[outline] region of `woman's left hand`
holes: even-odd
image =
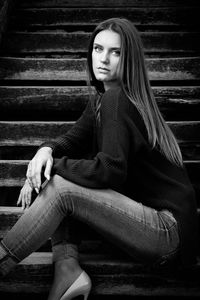
[[[31,203],[32,193],[33,189],[30,185],[27,179],[24,184],[24,185],[21,190],[18,198],[17,205],[22,205],[22,209],[29,208],[29,207]]]

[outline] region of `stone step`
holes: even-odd
[[[56,30],[54,31],[23,32],[8,32],[4,41],[1,47],[1,51],[10,54],[21,54],[47,53],[45,54],[56,53],[63,54],[71,52],[72,53],[81,53],[86,54],[91,33],[87,32],[65,32]],[[200,38],[200,32],[141,32],[141,36],[144,47],[145,55],[161,55],[165,54],[171,55],[175,54],[179,56],[190,55],[200,52],[200,45],[198,42]]]
[[[144,7],[117,7],[112,5],[109,7],[69,7],[31,8],[17,9],[14,16],[10,19],[10,25],[16,28],[20,21],[20,27],[26,27],[26,28],[46,26],[50,27],[61,26],[67,26],[75,24],[78,25],[95,25],[104,20],[113,17],[124,17],[130,19],[137,26],[144,26],[148,27],[157,26],[163,27],[164,26],[184,26],[184,28],[199,27],[199,6],[193,6],[189,5],[187,6],[171,7],[170,6],[164,7],[151,7],[148,5]]]
[[[17,6],[28,8],[33,7],[41,7],[45,8],[52,7],[114,7],[112,6],[119,7],[154,7],[182,7],[183,5],[188,6],[192,6],[199,5],[199,0],[186,0],[182,1],[166,0],[165,1],[161,0],[151,0],[149,3],[149,0],[94,0],[72,0],[74,1],[66,0],[28,0],[30,1],[22,0],[14,0],[17,4]]]
[[[164,270],[153,270],[141,264],[138,264],[127,258],[125,259],[119,259],[102,255],[99,256],[95,255],[84,255],[80,257],[80,262],[83,269],[85,269],[90,276],[93,284],[91,295],[108,295],[117,296],[121,295],[126,296],[171,296],[175,295],[184,296],[200,296],[199,283],[200,285],[199,264],[194,269],[185,271],[181,270],[177,271]],[[48,292],[52,280],[53,272],[51,253],[42,252],[40,253],[34,253],[29,256],[19,264],[15,268],[11,273],[0,281],[0,292],[19,293],[36,293],[34,294]]]
[[[86,70],[86,59],[60,58],[24,58],[4,57],[0,57],[0,81],[13,80],[24,80],[28,81],[32,80],[36,81],[43,80],[50,81],[48,80],[65,81],[87,81]],[[200,80],[200,57],[195,57],[189,58],[152,58],[146,59],[148,73],[150,80],[158,81],[159,80],[169,81],[180,80]]]
[[[21,186],[23,185],[25,180],[27,167],[29,160],[0,160],[0,186],[3,187],[8,187]],[[190,161],[184,161],[186,167],[188,171],[190,179],[195,186],[200,192],[200,180],[199,176],[200,168],[200,160],[192,160]]]
[[[51,121],[47,122],[39,121],[0,121],[0,146],[39,146],[44,140],[48,139],[53,139],[60,135],[64,134],[72,127],[75,122],[71,121]],[[188,143],[199,142],[200,140],[199,131],[200,133],[200,121],[177,121],[172,122],[167,122],[170,127],[174,133],[176,137],[180,143]]]
[[[89,89],[87,86],[50,86],[0,86],[0,102],[1,120],[61,120],[75,120],[80,116],[86,104],[89,100],[89,94],[94,95],[94,88]],[[198,120],[200,113],[200,86],[152,86],[155,97],[161,111],[165,119],[168,120],[187,121]]]

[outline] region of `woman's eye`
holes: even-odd
[[[94,46],[94,50],[97,52],[101,52],[102,48],[98,46]]]
[[[120,56],[120,51],[118,50],[113,50],[113,54],[116,56]]]

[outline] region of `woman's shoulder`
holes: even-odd
[[[122,87],[118,87],[114,88],[111,88],[104,93],[102,97],[102,105],[104,108],[108,108],[109,107],[115,110],[126,108],[129,108],[130,102],[130,101],[124,91],[123,91]]]

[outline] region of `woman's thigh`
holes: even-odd
[[[177,252],[179,244],[179,239],[177,226],[177,222],[171,213],[167,211],[158,211],[133,200],[117,192],[110,189],[92,189],[77,185],[57,175],[51,180],[58,195],[59,193],[60,205],[63,215],[70,215],[88,224],[116,245],[123,249],[136,259],[148,262],[154,262],[163,258],[169,258]]]

